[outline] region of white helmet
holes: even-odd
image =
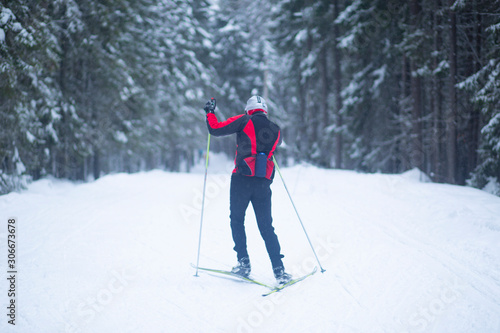
[[[263,112],[267,114],[267,106],[266,102],[264,98],[260,96],[255,95],[248,99],[248,100],[246,104],[245,110],[247,114],[252,114],[254,110],[265,111]]]

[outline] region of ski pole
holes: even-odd
[[[196,272],[195,276],[198,276],[198,270],[200,254],[201,244],[202,229],[203,221],[204,210],[205,194],[207,178],[208,170],[209,155],[210,141],[211,136],[209,132],[208,137],[207,143],[206,158],[205,171],[204,182],[202,199],[201,216],[199,233],[199,237],[198,250],[196,268]]]
[[[203,223],[204,209],[205,197],[207,178],[208,170],[209,156],[210,142],[211,136],[209,132],[208,136],[206,154],[205,172],[202,199],[201,215],[200,222],[199,238],[198,247],[197,259],[196,268],[196,272],[195,276],[197,277],[198,275],[198,271],[201,246],[202,229]],[[216,102],[215,98],[212,97],[210,101],[211,105],[209,109],[211,109],[213,113],[216,107]]]
[[[274,155],[273,156],[273,161],[279,174],[284,186],[287,193],[301,225],[304,232],[313,252],[316,259],[321,270],[321,273],[324,273],[326,271],[322,266],[310,239],[304,225],[302,221],[295,205],[281,173],[278,164]]]

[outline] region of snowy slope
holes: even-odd
[[[221,278],[202,272],[196,278],[190,263],[196,262],[203,170],[201,165],[191,174],[154,171],[136,174],[119,174],[107,176],[92,183],[77,184],[51,179],[34,182],[27,191],[0,196],[1,271],[6,275],[6,252],[7,218],[18,218],[18,290],[16,327],[8,325],[5,313],[0,323],[0,332],[500,332],[500,199],[476,189],[420,182],[414,172],[403,175],[368,175],[346,171],[324,170],[304,165],[282,170],[284,177],[326,272],[317,274],[301,283],[266,298],[261,297],[263,287]],[[200,266],[229,269],[235,262],[229,226],[228,202],[230,163],[214,156],[210,169],[202,242]],[[278,176],[273,185],[273,210],[276,230],[282,245],[287,270],[297,276],[308,271],[317,264]],[[273,284],[271,268],[251,208],[247,214],[247,232],[254,277]],[[0,302],[3,309],[7,307],[7,280],[2,278]]]

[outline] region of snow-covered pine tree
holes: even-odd
[[[23,187],[30,178],[37,179],[49,172],[46,168],[48,160],[47,142],[57,141],[58,137],[55,128],[58,121],[57,103],[61,98],[53,75],[58,59],[57,53],[58,45],[54,37],[48,11],[43,4],[26,1],[17,1],[0,4],[0,167],[0,194]]]
[[[458,86],[464,92],[472,93],[472,102],[480,111],[481,134],[481,140],[479,152],[479,160],[470,180],[470,184],[483,189],[486,185],[491,192],[500,196],[500,76],[500,1],[474,1],[475,27],[476,36],[474,46],[477,57],[477,71],[463,80]]]

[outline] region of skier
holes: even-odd
[[[247,249],[246,235],[244,225],[245,213],[249,203],[252,202],[259,230],[263,239],[272,264],[274,275],[278,282],[283,284],[291,280],[291,275],[285,272],[279,241],[272,225],[271,204],[271,191],[270,186],[273,180],[275,171],[272,159],[273,154],[280,141],[280,127],[269,120],[267,116],[268,109],[265,99],[260,96],[253,96],[246,102],[245,113],[230,118],[220,123],[214,113],[215,109],[215,103],[207,102],[204,108],[207,115],[207,124],[210,134],[217,136],[223,136],[236,133],[237,145],[235,164],[231,179],[230,192],[230,224],[238,262],[237,266],[233,267],[232,272],[247,278],[252,270]]]

